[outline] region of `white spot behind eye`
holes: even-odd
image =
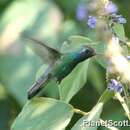
[[[81,53],[85,52],[89,49],[83,48],[85,49],[82,49]]]

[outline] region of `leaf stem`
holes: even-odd
[[[89,113],[90,112],[85,112],[79,109],[75,108],[74,107],[74,112],[78,114],[84,115],[88,115]]]

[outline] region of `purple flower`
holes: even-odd
[[[106,12],[110,14],[115,13],[119,10],[118,9],[116,5],[111,1],[109,1],[109,2],[105,7]]]
[[[97,18],[94,16],[89,16],[88,19],[87,23],[90,28],[95,28],[97,22]]]
[[[76,16],[79,21],[81,21],[85,19],[87,17],[88,13],[87,9],[85,4],[81,3],[80,3],[77,8]]]
[[[120,83],[116,80],[115,79],[111,79],[108,85],[108,89],[112,91],[115,91],[121,93],[123,91],[123,87],[121,83]]]

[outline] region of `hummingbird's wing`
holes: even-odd
[[[45,44],[44,43],[33,38],[26,38],[32,42],[29,42],[29,45],[34,52],[39,56],[40,56],[40,57],[44,62],[45,63],[49,64],[53,63],[59,58],[61,57],[59,56],[63,55],[57,50]]]

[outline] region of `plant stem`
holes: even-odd
[[[116,93],[115,95],[120,102],[129,120],[130,120],[130,112],[128,107],[124,99],[120,94],[121,93]]]

